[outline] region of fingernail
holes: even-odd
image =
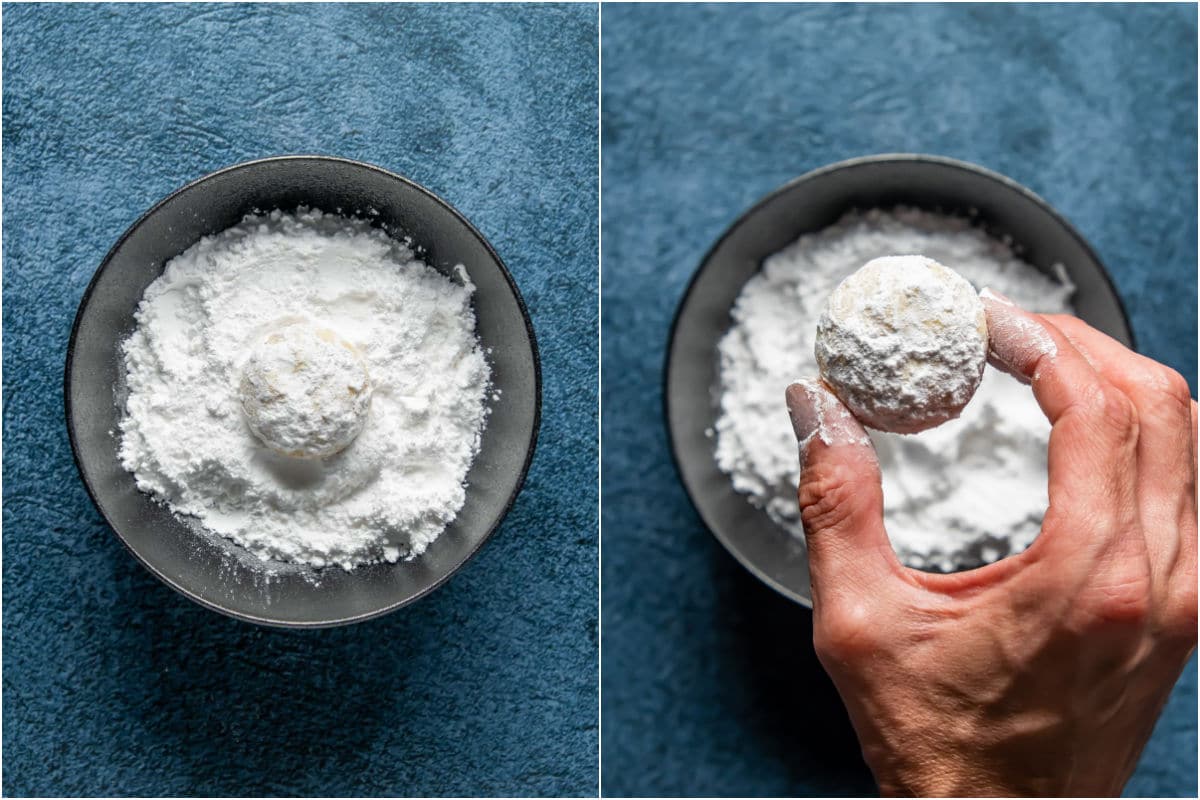
[[[1005,296],[989,288],[979,291],[987,313],[988,335],[988,361],[994,367],[1016,378],[1023,383],[1029,383],[1038,362],[1045,356],[1053,357],[1057,352],[1056,344],[1041,322],[1033,315],[1018,306]]]
[[[979,293],[980,298],[984,300],[993,300],[1009,306],[1016,307],[1016,304],[1006,296],[988,287],[984,287]]]
[[[802,379],[788,386],[786,398],[794,432],[803,452],[815,437],[827,445],[870,445],[870,439],[862,425],[836,396],[820,380]]]
[[[818,412],[811,391],[808,381],[799,381],[790,385],[786,391],[786,401],[794,432],[798,442],[803,446],[819,426]]]

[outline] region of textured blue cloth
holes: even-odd
[[[720,548],[694,514],[670,464],[662,422],[660,384],[670,319],[688,278],[719,233],[757,198],[802,172],[843,158],[880,152],[917,151],[967,159],[1005,173],[1043,195],[1080,228],[1112,271],[1143,352],[1180,370],[1196,387],[1196,6],[646,6],[605,5],[602,11],[603,261],[602,649],[603,787],[606,794],[839,795],[874,791],[840,703],[812,654],[810,614],[757,583]],[[1193,660],[1176,689],[1127,791],[1139,795],[1196,795],[1196,667]]]
[[[222,5],[7,6],[4,10],[4,283],[3,790],[6,795],[274,794],[355,795],[595,794],[597,784],[596,281],[597,197],[597,11],[595,6]],[[541,346],[545,393],[540,443],[524,492],[494,539],[447,585],[410,608],[373,622],[327,631],[287,632],[259,628],[203,610],[156,581],[127,554],[90,504],[73,465],[63,421],[61,379],[69,329],[84,287],[109,247],[138,215],[171,190],[213,169],[249,158],[296,152],[335,154],[378,164],[413,178],[452,202],[490,238],[525,294]]]

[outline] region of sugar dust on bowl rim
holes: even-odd
[[[1088,243],[1045,201],[1013,180],[970,163],[928,155],[884,154],[839,162],[805,174],[766,196],[743,214],[719,237],[696,271],[678,307],[668,343],[664,379],[664,415],[676,467],[689,498],[707,527],[733,556],[763,582],[798,603],[812,607],[808,562],[795,494],[800,465],[784,402],[785,389],[794,379],[817,376],[812,338],[820,308],[838,282],[875,256],[925,254],[963,274],[971,283],[1019,273],[1024,278],[1012,281],[1013,299],[1037,311],[1066,309],[1127,345],[1133,344],[1127,317],[1104,267]],[[886,525],[900,560],[913,567],[941,571],[971,568],[1021,549],[1036,535],[1045,506],[1037,507],[1037,491],[1045,492],[1044,440],[1050,430],[1027,389],[988,367],[979,390],[959,418],[915,436],[870,432],[882,463]],[[967,435],[1004,440],[1006,451],[1021,457],[1008,464],[989,464],[959,455],[958,443]],[[1015,496],[1002,535],[991,535],[993,521],[978,510]],[[961,477],[971,471],[986,475],[994,490],[979,503],[967,502],[980,488]],[[962,502],[938,505],[936,488],[944,478]],[[922,538],[919,514],[936,527],[939,520],[949,524],[935,536]],[[1033,488],[1029,475],[1040,469],[1040,486]],[[945,251],[918,253],[914,247]]]
[[[540,421],[541,383],[538,348],[520,292],[497,254],[467,219],[424,187],[378,167],[328,156],[283,156],[236,164],[186,185],[150,209],[116,242],[86,289],[68,342],[64,386],[67,428],[79,473],[98,511],[139,561],[164,583],[207,608],[259,624],[298,627],[343,625],[391,612],[438,588],[485,544],[515,501],[532,460]],[[485,416],[464,479],[461,506],[420,554],[395,553],[345,569],[335,564],[316,566],[310,561],[271,558],[242,546],[143,490],[122,461],[122,426],[131,389],[124,345],[139,328],[138,309],[148,289],[201,241],[213,241],[248,218],[275,218],[261,225],[265,236],[288,224],[321,224],[310,209],[357,224],[356,232],[432,267],[430,280],[474,284],[468,301],[479,351],[490,369]],[[367,363],[351,392],[363,390],[372,361],[338,336],[318,324],[298,331],[285,327],[260,340],[254,364],[279,358],[281,352],[330,350],[329,362],[339,380]],[[333,437],[308,439],[271,415],[276,409],[253,406],[257,434],[279,447],[301,444],[296,467],[302,475],[317,458],[339,449],[373,422],[350,419],[350,428],[315,432]],[[253,392],[277,373],[251,370],[251,391],[242,386],[242,409],[214,407],[213,414],[240,414],[248,405],[289,391],[286,385],[268,385],[269,392]],[[262,446],[266,459],[287,458]],[[347,407],[357,415],[367,405],[355,402]],[[378,385],[370,407],[381,404]]]

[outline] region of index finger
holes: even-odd
[[[985,288],[979,293],[987,314],[989,346],[989,363],[1032,386],[1035,397],[1052,425],[1069,409],[1093,398],[1104,390],[1105,381],[1063,333],[1043,319],[1018,307],[1005,297]]]
[[[1006,299],[986,289],[980,293],[987,313],[990,361],[1029,381],[1036,399],[1052,426],[1048,456],[1050,509],[1046,517],[1066,513],[1072,522],[1066,527],[1091,543],[1111,545],[1119,532],[1137,524],[1135,495],[1136,471],[1137,414],[1129,398],[1097,372],[1059,329],[1037,316],[1019,308]]]

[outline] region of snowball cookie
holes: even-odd
[[[958,417],[980,383],[986,362],[988,342],[985,309],[973,286],[956,272],[922,255],[877,257],[841,282],[834,290],[818,323],[814,350],[822,378],[863,424],[884,431],[913,434]]]
[[[298,458],[320,458],[334,455],[350,444],[364,427],[370,402],[371,387],[366,366],[357,349],[330,330],[304,321],[293,321],[276,327],[257,341],[243,367],[239,389],[241,404],[248,427],[263,443],[276,452]]]

